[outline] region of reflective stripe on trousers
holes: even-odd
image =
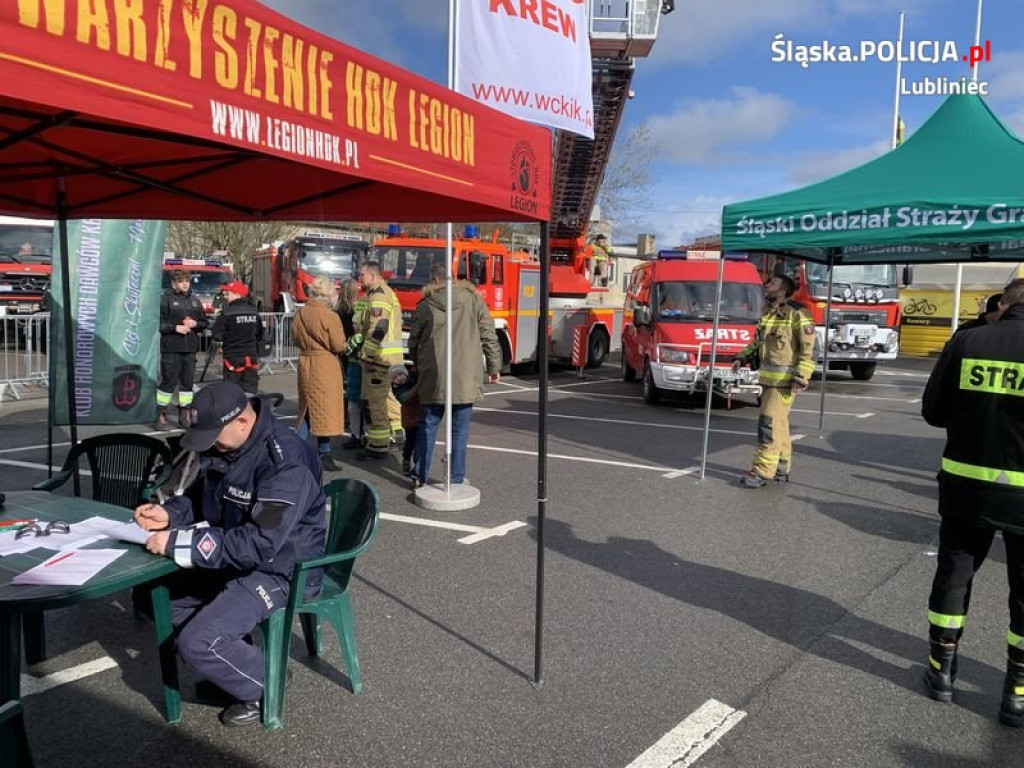
[[[767,479],[772,479],[777,471],[780,461],[791,467],[792,448],[789,424],[789,414],[795,397],[790,390],[769,387],[765,387],[762,392],[761,408],[758,423],[757,446],[754,453],[753,470],[760,476]]]

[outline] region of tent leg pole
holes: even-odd
[[[59,180],[57,198],[58,227],[61,257],[60,261],[61,289],[63,308],[63,333],[67,397],[67,417],[72,448],[78,444],[78,433],[74,394],[74,348],[70,280],[70,260],[65,191],[66,181],[63,175]],[[73,475],[73,487],[75,496],[81,495],[80,478],[77,468]]]
[[[828,267],[827,295],[823,334],[823,359],[821,377],[822,382],[820,400],[818,430],[820,434],[823,430],[828,370],[828,340],[830,327],[832,302],[834,257],[830,253]]]
[[[550,226],[548,222],[540,222],[540,306],[538,327],[537,352],[539,376],[538,389],[538,457],[537,480],[537,547],[536,580],[535,645],[534,685],[540,687],[543,683],[543,643],[545,523],[547,508],[547,434],[548,374],[549,275],[550,257]]]
[[[712,407],[714,374],[717,357],[718,335],[720,320],[721,299],[723,290],[725,252],[720,254],[715,296],[712,344],[709,365],[705,409],[705,419],[701,460],[700,479],[704,480],[706,473],[707,456],[709,445],[710,424]]]

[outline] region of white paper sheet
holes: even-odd
[[[25,553],[42,546],[37,543],[34,537],[30,538],[16,539],[13,535],[0,537],[0,557],[8,555]],[[57,547],[48,547],[54,549]]]
[[[82,585],[123,554],[125,550],[96,549],[88,550],[75,549],[62,552],[53,556],[46,561],[14,577],[9,583],[19,585]]]
[[[111,538],[123,541],[140,544],[144,544],[152,533],[142,528],[134,522],[122,523],[124,524],[111,523],[106,535]]]

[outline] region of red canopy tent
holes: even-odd
[[[547,250],[551,189],[551,142],[549,130],[520,121],[298,24],[252,0],[0,0],[0,213],[61,219],[62,252],[67,253],[67,218],[140,218],[201,220],[302,219],[388,221],[520,220],[542,223],[541,314],[547,316]],[[546,505],[546,325],[540,324],[538,345],[541,376],[539,405],[537,683],[540,673],[544,513]],[[64,313],[66,358],[72,360],[72,318]],[[63,307],[70,308],[66,259],[62,259]],[[73,391],[73,369],[68,364],[69,394]]]
[[[47,217],[59,213],[70,217],[241,220],[261,218],[355,220],[547,220],[550,214],[550,132],[510,117],[304,27],[251,0],[138,0],[132,4],[101,0],[0,0],[0,213]]]

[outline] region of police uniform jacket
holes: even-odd
[[[947,429],[947,440],[941,463],[940,492],[952,493],[965,500],[959,512],[978,517],[999,527],[1024,533],[1024,305],[1014,304],[1004,312],[999,322],[957,333],[943,351],[930,377],[923,396],[922,415],[930,425]]]
[[[295,562],[323,556],[325,544],[325,498],[320,487],[322,470],[314,452],[290,429],[279,422],[258,398],[249,400],[259,415],[248,440],[235,452],[225,455],[212,450],[200,455],[200,477],[189,494],[173,497],[162,505],[168,511],[171,531],[165,553],[180,566],[246,572],[259,571],[290,579]],[[323,573],[310,573],[309,588],[318,588]]]
[[[191,291],[184,294],[177,294],[171,289],[164,292],[161,298],[159,328],[161,336],[161,353],[196,353],[199,348],[199,336],[208,326],[208,321],[201,302]],[[192,317],[197,324],[188,335],[177,334],[175,327],[184,323],[185,317]]]
[[[212,337],[223,343],[223,354],[232,364],[243,364],[247,357],[255,364],[259,353],[259,344],[263,338],[263,325],[258,312],[246,298],[239,298],[225,306],[221,314],[217,317],[212,330]]]
[[[362,326],[360,331],[363,338],[360,359],[365,365],[384,371],[403,361],[403,353],[401,333],[402,316],[401,307],[395,294],[385,283],[366,293],[366,304],[361,314]]]
[[[795,379],[805,382],[809,381],[815,369],[814,356],[815,333],[813,320],[804,308],[794,301],[770,305],[759,320],[756,339],[741,352],[738,358],[742,364],[750,363],[759,370],[759,380],[762,387],[791,388]]]

